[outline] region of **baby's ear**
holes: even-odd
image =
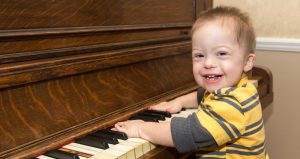
[[[249,71],[253,68],[256,58],[255,54],[253,53],[248,54],[248,57],[246,58],[246,62],[244,68],[244,72],[248,72]]]

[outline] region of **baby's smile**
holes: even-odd
[[[223,75],[213,74],[208,74],[203,76],[207,84],[214,84],[220,81],[220,80],[222,76]]]

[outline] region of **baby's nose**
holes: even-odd
[[[204,60],[204,67],[207,68],[211,68],[216,66],[216,64],[215,60],[211,57],[206,57]]]

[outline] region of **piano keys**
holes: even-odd
[[[69,144],[63,146],[62,148],[50,151],[36,158],[42,159],[45,157],[52,157],[62,159],[72,158],[84,159],[88,158],[89,159],[136,159],[147,153],[155,148],[156,146],[148,141],[140,138],[128,138],[125,133],[115,131],[108,129],[103,129],[87,135],[88,136],[94,136],[94,142],[91,144],[83,142],[73,142]],[[186,117],[191,114],[197,112],[197,109],[185,109],[180,112],[176,114],[171,114],[167,112],[156,111],[150,110],[146,110],[138,113],[143,121],[143,115],[146,116],[150,113],[152,114],[151,118],[157,119],[157,116],[154,115],[158,113],[160,119],[156,122],[170,122],[172,117]],[[58,151],[60,151],[62,157],[57,157]],[[112,143],[108,141],[114,141],[114,139],[117,139],[117,142]],[[109,146],[103,146],[105,142]],[[64,153],[69,153],[69,156],[68,156]],[[165,117],[166,118],[161,118],[161,115]],[[86,137],[79,139],[80,141]],[[148,118],[144,121],[149,121]],[[97,142],[99,145],[101,146],[97,146]]]

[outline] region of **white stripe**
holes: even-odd
[[[277,51],[295,52],[300,52],[300,39],[294,39],[276,38],[268,38],[260,37],[255,40],[257,40],[256,47],[257,50]]]

